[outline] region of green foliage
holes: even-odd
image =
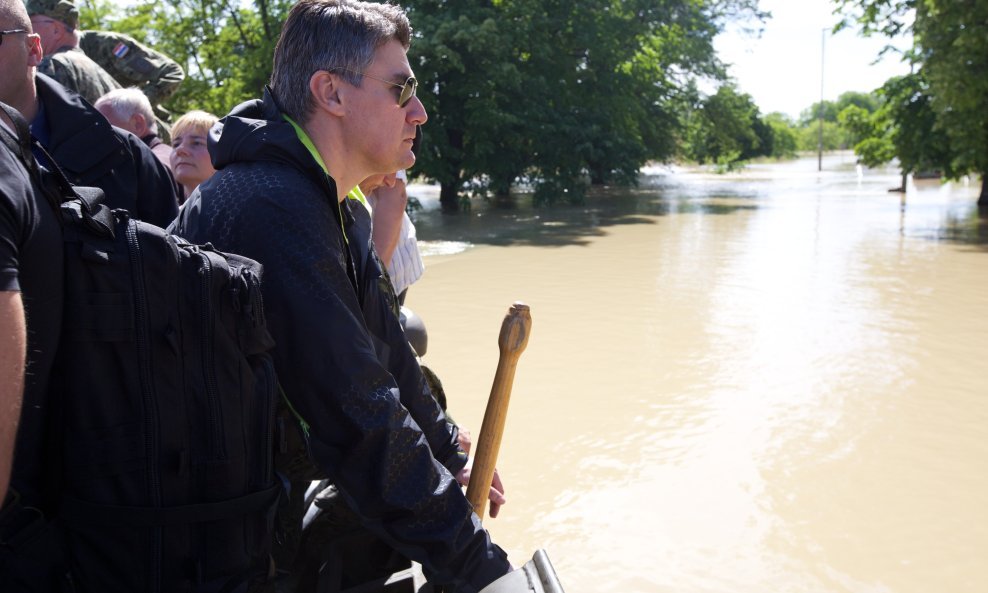
[[[918,77],[890,82],[889,99],[897,111],[890,114],[891,121],[897,128],[893,137],[897,154],[904,167],[923,167],[923,163],[938,162],[947,176],[958,176],[970,172],[981,173],[983,181],[979,204],[988,205],[988,185],[984,182],[988,169],[988,75],[988,38],[985,34],[985,24],[988,20],[988,0],[834,0],[839,10],[846,15],[840,26],[861,25],[866,34],[877,33],[891,37],[912,31],[914,47],[907,55],[918,68]],[[920,119],[908,120],[905,115],[910,113]]]
[[[109,0],[87,0],[77,4],[80,14],[80,28],[84,30],[100,30],[109,28],[109,23],[113,18],[117,10],[117,5],[113,2]]]
[[[891,161],[895,156],[895,145],[886,137],[872,137],[861,140],[854,148],[855,153],[862,164],[868,167],[877,167]]]
[[[832,0],[836,7],[833,13],[843,15],[842,21],[834,29],[838,31],[856,25],[861,26],[864,34],[869,35],[876,33],[892,38],[908,32],[911,12],[916,8],[917,0]]]
[[[716,159],[714,171],[719,174],[724,174],[743,169],[745,165],[745,161],[741,157],[741,151],[730,151],[720,155]]]
[[[866,138],[870,138],[878,135],[879,131],[876,121],[872,113],[867,110],[856,105],[849,105],[838,114],[838,123],[845,133],[845,137],[849,139],[851,145],[857,144]]]
[[[422,99],[430,113],[425,150],[415,169],[442,184],[441,200],[445,210],[457,209],[456,195],[469,186],[482,194],[505,194],[520,179],[534,187],[537,202],[578,201],[589,183],[633,183],[641,166],[649,159],[668,160],[675,154],[680,123],[676,113],[687,81],[695,75],[723,76],[722,68],[713,51],[712,40],[726,19],[759,14],[751,0],[510,0],[452,3],[441,0],[411,0],[405,4],[417,32],[409,55],[423,88]]]
[[[951,174],[960,175],[969,172],[988,173],[988,37],[984,28],[988,20],[988,0],[969,0],[965,2],[938,0],[925,0],[916,7],[914,34],[922,63],[921,72],[929,84],[930,103],[936,115],[936,127],[944,131],[951,147]]]
[[[750,95],[738,91],[733,84],[720,86],[716,93],[702,100],[690,119],[686,152],[687,157],[700,163],[717,163],[721,168],[733,162],[746,160],[770,153],[764,145],[771,143],[771,127],[761,121],[758,109]]]
[[[496,0],[484,1],[409,0],[403,2],[415,30],[409,58],[420,81],[420,96],[430,115],[416,173],[439,182],[444,209],[459,210],[461,194],[507,194],[518,181],[532,186],[539,201],[579,201],[589,184],[634,184],[640,167],[649,160],[671,160],[677,153],[683,133],[680,109],[689,102],[690,81],[701,76],[717,79],[725,75],[711,42],[729,20],[761,21],[766,15],[757,10],[757,0]],[[110,0],[88,0],[83,8],[83,26],[121,31],[172,57],[186,69],[187,79],[165,106],[177,114],[197,107],[221,116],[241,101],[258,97],[270,76],[272,54],[282,22],[293,0],[171,0],[136,4],[119,10]],[[774,144],[774,127],[754,117],[739,144],[744,159]]]
[[[796,154],[798,149],[798,137],[791,121],[788,117],[780,113],[773,113],[766,115],[763,121],[772,129],[772,138],[771,149],[767,155],[777,159],[793,158]]]
[[[835,122],[824,121],[823,126],[823,150],[828,151],[844,149],[849,147],[846,141],[844,133],[839,124]],[[820,145],[820,128],[818,122],[813,122],[797,130],[798,146],[800,151],[818,152]]]
[[[258,97],[270,76],[273,51],[283,19],[292,3],[288,0],[256,0],[251,8],[246,3],[221,0],[175,0],[138,4],[118,10],[105,0],[88,0],[80,9],[82,28],[110,29],[130,35],[172,58],[186,69],[187,79],[165,105],[174,113],[180,114],[192,109],[202,109],[221,116],[242,101]]]
[[[936,115],[931,106],[928,83],[920,72],[911,75],[891,78],[877,92],[880,103],[878,108],[871,113],[855,105],[848,106],[838,115],[839,123],[854,145],[855,152],[861,162],[867,166],[874,167],[887,163],[897,157],[905,173],[936,170],[949,172],[951,168],[948,142],[943,132],[936,128]]]
[[[839,108],[836,102],[828,101],[816,102],[811,106],[802,111],[799,118],[799,123],[800,127],[804,127],[812,125],[821,118],[821,107],[822,109],[822,118],[825,122],[836,123],[839,112]]]
[[[840,95],[836,101],[825,101],[815,103],[801,112],[799,120],[800,128],[812,125],[820,119],[822,106],[822,115],[825,122],[838,123],[839,115],[846,109],[851,106],[857,107],[868,113],[873,113],[878,107],[878,100],[873,93],[865,93],[854,91],[849,91]]]
[[[881,89],[885,102],[880,114],[884,121],[887,133],[905,173],[938,170],[950,178],[963,174],[955,169],[953,151],[949,137],[938,124],[939,118],[933,106],[929,83],[921,71],[910,75],[889,79]]]

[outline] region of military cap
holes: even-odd
[[[28,0],[26,5],[29,16],[40,15],[62,22],[72,29],[78,28],[79,12],[74,3],[69,0]]]

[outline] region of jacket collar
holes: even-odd
[[[294,127],[286,120],[273,92],[269,87],[265,87],[263,98],[246,102],[236,107],[215,126],[211,129],[208,142],[214,167],[218,170],[233,162],[255,162],[262,161],[282,163],[303,171],[307,176],[317,179],[335,200],[335,181],[327,173],[300,139]]]

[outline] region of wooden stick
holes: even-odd
[[[502,323],[498,341],[500,353],[498,364],[483,421],[466,496],[478,516],[483,521],[500,445],[516,367],[520,356],[527,344],[531,327],[531,319],[529,306],[519,301],[511,306]]]

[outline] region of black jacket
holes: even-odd
[[[124,208],[138,219],[160,226],[166,226],[177,215],[178,201],[171,176],[150,149],[133,134],[111,126],[98,111],[78,95],[68,90],[43,74],[37,74],[36,79],[37,92],[51,133],[45,148],[73,184],[102,188],[106,196],[106,204],[112,208]]]
[[[279,380],[293,407],[308,425],[309,454],[341,491],[366,524],[409,558],[420,561],[437,582],[455,584],[464,592],[479,590],[509,570],[505,554],[491,542],[451,475],[463,467],[466,458],[455,444],[456,432],[431,396],[393,311],[393,293],[383,293],[382,272],[362,230],[356,227],[348,205],[339,205],[334,180],[326,175],[283,118],[269,91],[262,100],[241,104],[210,133],[210,150],[217,172],[191,195],[174,227],[177,233],[196,243],[210,242],[222,250],[235,252],[259,261],[265,266],[263,290],[268,326],[276,342],[274,357]]]

